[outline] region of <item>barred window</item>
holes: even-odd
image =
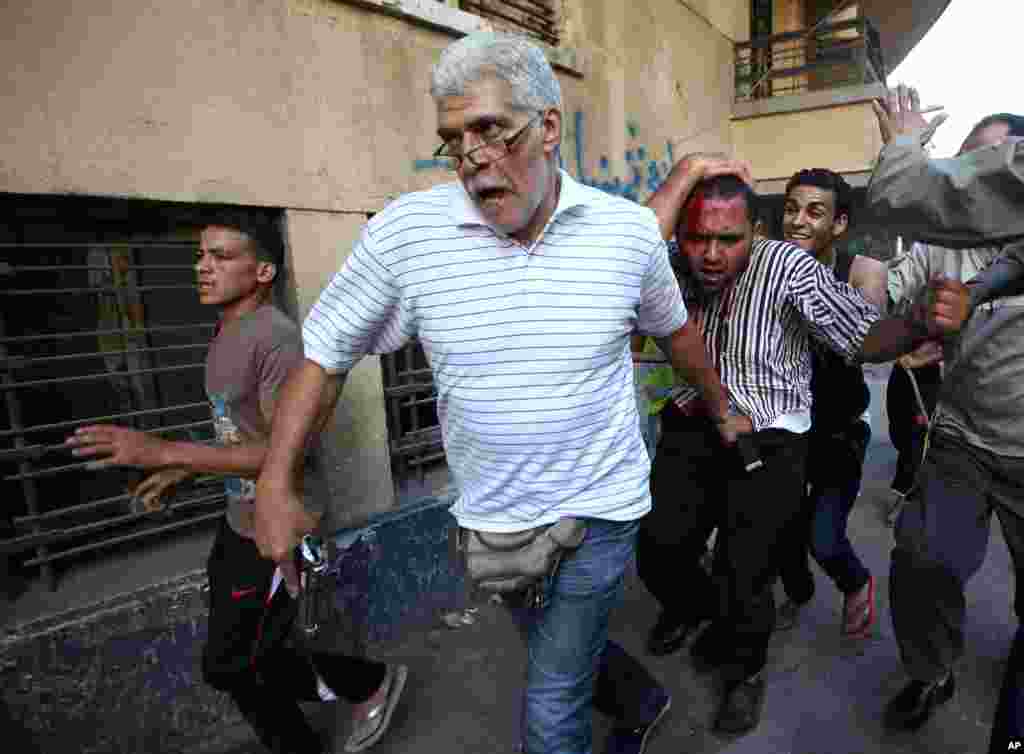
[[[557,9],[558,0],[458,0],[461,9],[488,19],[498,30],[522,33],[553,46],[559,45],[559,21]]]

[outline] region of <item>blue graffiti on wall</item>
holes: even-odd
[[[608,156],[602,154],[598,161],[598,175],[589,175],[586,171],[586,161],[584,152],[585,132],[585,119],[582,111],[575,111],[572,124],[566,135],[566,140],[574,151],[575,166],[575,177],[582,183],[637,202],[642,201],[654,193],[668,174],[675,160],[671,141],[667,141],[662,159],[658,159],[645,145],[634,145],[625,151],[624,157],[629,175],[626,179],[611,175],[611,162]],[[416,159],[413,164],[413,169],[418,172],[446,167],[441,161],[434,159]],[[626,131],[630,142],[637,142],[641,127],[630,119],[626,124]],[[560,167],[573,172],[565,163],[564,152],[567,144],[563,143],[559,156]]]
[[[413,169],[418,172],[433,169],[447,169],[447,162],[436,158],[431,158],[429,159],[418,159],[414,161]]]
[[[639,202],[654,193],[668,174],[675,160],[671,141],[666,141],[665,155],[663,160],[655,159],[646,146],[638,145],[625,151],[625,161],[631,177],[624,181],[620,176],[610,176],[610,159],[603,154],[598,161],[601,176],[589,176],[585,169],[586,161],[584,151],[585,136],[584,127],[584,114],[580,111],[575,111],[571,139],[575,146],[576,177],[580,182],[619,196]],[[626,125],[628,137],[635,142],[639,133],[639,127],[634,121],[628,121]]]

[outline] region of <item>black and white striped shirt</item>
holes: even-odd
[[[712,296],[700,295],[698,283],[682,272],[677,275],[692,318],[699,324],[705,345],[735,408],[751,419],[755,430],[780,427],[802,432],[810,428],[811,336],[852,363],[857,360],[865,335],[880,313],[854,288],[837,280],[831,271],[794,244],[756,239],[752,244],[749,264],[730,287]],[[697,389],[683,384],[673,399],[682,408],[698,397]]]
[[[623,521],[637,519],[650,509],[649,460],[640,434],[628,336],[636,329],[665,336],[682,327],[688,317],[652,210],[579,184],[562,172],[558,205],[546,228],[529,249],[489,226],[458,182],[403,196],[372,218],[345,263],[310,312],[303,329],[306,356],[331,372],[349,370],[364,353],[393,351],[415,336],[424,347],[438,391],[438,410],[448,462],[461,492],[452,512],[463,525],[487,531],[518,531],[572,515]]]

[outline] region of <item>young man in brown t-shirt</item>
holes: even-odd
[[[298,327],[271,303],[273,283],[284,259],[280,236],[272,224],[229,212],[204,228],[195,264],[200,302],[220,308],[220,322],[206,358],[206,389],[214,416],[216,445],[169,441],[131,429],[109,425],[84,426],[68,439],[76,456],[101,458],[92,467],[126,466],[154,470],[134,491],[147,510],[159,509],[168,490],[197,473],[224,475],[227,507],[207,564],[211,593],[208,638],[201,661],[206,682],[231,695],[262,741],[272,752],[320,752],[325,744],[307,722],[296,701],[334,701],[339,695],[354,705],[352,733],[344,747],[347,752],[363,751],[382,737],[405,684],[407,668],[344,655],[300,652],[285,643],[297,613],[298,576],[291,563],[278,565],[261,557],[252,539],[254,484],[266,452],[276,392],[292,368],[304,358]],[[304,487],[309,529],[323,528],[326,488],[312,452],[305,467]]]

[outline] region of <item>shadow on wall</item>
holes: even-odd
[[[560,167],[572,173],[579,182],[606,192],[638,202],[643,202],[654,193],[668,174],[675,160],[671,142],[666,141],[664,152],[660,157],[647,145],[637,144],[640,128],[636,121],[628,120],[626,124],[627,141],[634,146],[625,151],[623,156],[629,171],[628,179],[611,175],[611,161],[607,155],[601,155],[598,161],[599,175],[586,174],[584,167],[587,163],[584,146],[585,118],[583,111],[576,111],[566,129],[565,138],[560,155]],[[432,158],[415,160],[412,167],[415,172],[445,169],[442,162]],[[572,164],[566,164],[565,153],[570,151]]]

